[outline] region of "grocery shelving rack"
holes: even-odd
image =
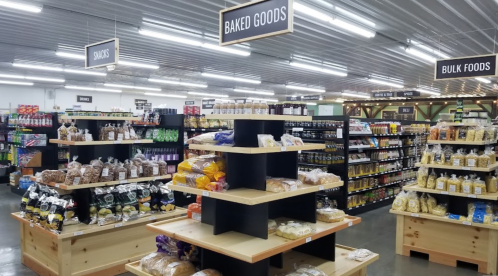
[[[479,273],[488,274],[498,274],[498,225],[477,223],[471,222],[466,220],[462,221],[424,213],[412,213],[403,211],[391,210],[389,211],[397,216],[396,235],[396,253],[400,255],[409,256],[414,252],[422,253],[429,256],[429,261],[455,267],[461,262],[477,265]],[[430,194],[435,197],[438,203],[448,203],[448,213],[467,216],[467,204],[476,201],[498,201],[498,193],[488,193],[479,195],[422,188],[414,184],[402,187],[404,190]],[[446,172],[450,174],[474,173],[482,176],[498,168],[496,164],[487,168],[481,168],[417,163],[416,167],[424,167],[435,169],[437,174]],[[468,149],[490,145],[496,146],[496,142],[470,142],[448,141],[437,141],[429,140],[427,144],[446,144]],[[448,124],[456,127],[475,126],[476,124],[464,124],[460,123]]]
[[[343,186],[343,181],[317,186],[305,185],[295,191],[276,193],[266,192],[266,176],[283,177],[297,179],[297,155],[299,150],[308,149],[323,149],[326,145],[318,144],[290,147],[258,148],[257,134],[271,134],[276,138],[285,133],[284,122],[293,116],[265,115],[237,115],[234,125],[235,133],[233,148],[195,145],[195,149],[225,151],[227,180],[230,189],[224,193],[206,191],[193,188],[170,185],[173,190],[194,194],[202,195],[202,218],[200,222],[183,217],[163,222],[153,223],[146,226],[148,230],[196,245],[200,248],[200,269],[215,268],[224,275],[253,276],[263,276],[274,275],[284,272],[297,262],[315,265],[329,275],[366,275],[366,266],[379,258],[376,253],[362,263],[344,259],[347,254],[352,248],[336,245],[334,233],[359,223],[361,218],[347,216],[344,221],[335,223],[324,223],[316,220],[317,191]],[[311,223],[315,230],[311,235],[294,240],[290,240],[268,233],[268,219],[301,221]],[[139,261],[126,265],[127,269],[137,275],[150,276],[139,267]],[[233,115],[206,115],[207,119],[227,119]],[[303,117],[294,118],[294,120],[311,120],[311,117]]]
[[[154,234],[146,230],[144,226],[148,223],[161,221],[186,215],[186,210],[178,207],[169,213],[153,214],[149,216],[126,222],[118,222],[101,226],[95,224],[89,225],[90,217],[89,210],[90,188],[112,186],[120,184],[167,180],[172,178],[169,174],[161,176],[77,185],[66,185],[62,183],[41,183],[40,179],[32,177],[34,181],[55,188],[61,195],[72,193],[78,205],[76,213],[81,223],[74,225],[65,226],[60,234],[56,234],[38,226],[31,222],[21,217],[19,213],[12,213],[12,217],[20,222],[21,253],[22,263],[40,275],[68,276],[101,275],[116,275],[125,272],[124,264],[138,260],[155,249]],[[78,161],[84,164],[95,158],[112,156],[122,160],[128,159],[131,155],[131,145],[143,143],[150,145],[156,145],[152,141],[142,140],[126,143],[119,141],[108,143],[102,143],[97,139],[100,125],[106,123],[127,120],[139,120],[139,118],[78,116],[73,116],[69,119],[77,120],[78,128],[89,129],[95,141],[69,144],[71,156],[78,155]],[[163,115],[161,127],[177,126],[183,132],[183,115]],[[68,144],[62,141],[50,139],[51,145]],[[177,145],[183,145],[183,136],[181,136]]]

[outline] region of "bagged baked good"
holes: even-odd
[[[465,217],[460,215],[452,214],[448,214],[448,219],[451,219],[461,221],[465,221],[468,219]]]
[[[81,183],[81,172],[79,168],[75,168],[71,169],[68,169],[64,183],[66,185],[77,185]]]
[[[485,129],[483,126],[477,126],[476,129],[475,133],[475,137],[474,141],[479,142],[484,141]]]
[[[114,178],[115,181],[119,181],[126,180],[127,178],[128,170],[125,168],[123,163],[118,163],[116,159],[115,165]]]
[[[129,161],[130,160],[126,160],[125,163],[124,167],[127,169],[127,179],[134,179],[138,178],[139,175],[138,168],[134,163]]]
[[[259,134],[257,135],[258,139],[258,146],[261,147],[276,147],[277,145],[273,135],[267,134]]]
[[[418,171],[417,172],[417,186],[422,188],[426,188],[428,180],[428,168],[426,167],[420,167]]]
[[[73,161],[68,163],[68,167],[67,165],[68,170],[73,169],[79,169],[77,170],[81,169],[82,164],[76,161],[78,158],[78,157],[76,154],[72,159]]]
[[[302,182],[298,180],[283,178],[270,178],[266,180],[266,191],[274,192],[278,193],[279,192],[284,192],[297,190],[298,188],[302,186]]]
[[[456,137],[456,141],[466,141],[467,133],[468,130],[467,127],[458,127],[457,130],[457,132],[455,136]]]
[[[478,155],[473,152],[475,151],[471,150],[470,153],[465,156],[465,166],[470,167],[476,167],[478,163]]]
[[[440,145],[435,145],[433,149],[432,154],[433,158],[431,159],[430,164],[434,164],[443,165],[445,162],[444,158],[445,156],[442,149]]]
[[[115,167],[113,163],[112,165],[113,157],[109,157],[108,160],[103,166],[101,175],[99,179],[99,182],[109,182],[114,180],[114,173]]]
[[[451,163],[450,161],[451,166],[465,166],[465,157],[462,152],[462,150],[459,150],[451,156]]]
[[[196,272],[195,266],[190,262],[188,261],[181,261],[179,262],[174,262],[169,264],[166,268],[163,275],[172,276],[190,276]]]
[[[437,126],[434,126],[430,127],[429,140],[438,140],[439,138],[439,126],[435,125]]]
[[[197,173],[180,172],[173,174],[173,185],[177,185],[195,188],[202,189],[206,189],[206,186],[210,183],[210,179],[206,175]]]
[[[324,272],[320,270],[316,267],[309,265],[299,265],[296,269],[295,273],[302,276],[306,275],[306,276],[310,275],[315,276],[328,276]]]
[[[340,181],[340,177],[335,175],[335,174],[323,172],[321,169],[315,169],[309,172],[299,172],[298,175],[298,179],[304,183],[304,184],[315,185],[321,185],[328,184]]]
[[[55,170],[44,170],[41,174],[41,182],[43,183],[47,183],[47,184],[52,182],[59,183],[64,183],[65,181],[66,175],[63,171]]]
[[[447,177],[443,174],[441,174],[441,177],[437,178],[436,183],[436,188],[434,189],[442,191],[447,191],[447,185],[448,177]]]
[[[277,228],[277,224],[275,220],[269,219],[268,222],[268,234],[270,234],[275,233]]]
[[[423,153],[422,152],[421,164],[429,164],[431,161],[432,152],[427,144],[426,147]]]
[[[472,194],[474,193],[473,186],[473,181],[467,176],[465,176],[464,179],[465,179],[462,183],[461,188],[461,192],[467,194]]]
[[[117,124],[117,127],[115,129],[116,140],[119,141],[121,141],[125,139],[125,132],[123,128],[122,129],[121,124]]]
[[[115,188],[118,192],[117,196],[121,209],[122,219],[124,222],[132,220],[135,220],[139,218],[139,206],[137,198],[137,184],[131,184],[127,185],[120,185]]]
[[[205,269],[203,270],[198,272],[192,275],[193,276],[222,276],[222,274],[216,270],[212,269]]]
[[[435,189],[436,187],[437,180],[437,176],[434,170],[434,168],[431,173],[428,177],[427,180],[427,184],[426,188],[431,189]],[[419,170],[420,172],[420,169]]]
[[[159,166],[158,164],[151,161],[144,161],[146,162],[142,162],[143,171],[143,175],[144,177],[148,177],[159,176]]]
[[[150,185],[148,184],[139,184],[141,185],[137,185],[137,197],[139,208],[139,216],[141,217],[148,216],[150,215],[152,210],[151,207],[151,200]]]
[[[396,197],[394,201],[393,200],[392,209],[394,210],[401,211],[405,211],[407,208],[408,199],[407,194],[405,191],[401,191]]]
[[[347,259],[349,260],[353,260],[361,262],[365,261],[367,258],[373,255],[373,252],[370,251],[366,249],[357,249],[350,253],[349,252]]]
[[[115,209],[116,204],[114,196],[112,192],[113,188],[112,187],[104,188],[98,188],[94,189],[97,206],[97,221],[99,225],[104,225],[117,222],[116,211],[116,207]]]
[[[297,223],[293,221],[289,221],[287,224],[283,223],[278,227],[276,231],[276,235],[279,236],[289,239],[293,240],[304,237],[310,235],[313,231],[313,230],[310,225],[307,224]]]
[[[487,192],[492,193],[496,193],[498,190],[498,180],[496,176],[486,176],[485,182],[486,184]]]
[[[480,177],[478,177],[474,180],[473,185],[474,194],[478,195],[485,194],[487,193],[486,186],[485,182],[480,179]]]
[[[452,166],[452,161],[451,157],[453,154],[454,153],[452,147],[448,145],[449,146],[445,146],[444,150],[443,148],[444,160],[444,165]]]
[[[161,160],[160,159],[157,163],[159,167],[159,175],[163,176],[168,174],[167,169],[167,163],[165,161]]]
[[[221,178],[225,176],[224,169],[225,171],[225,160],[221,157],[214,155],[201,155],[201,156],[188,159],[178,164],[178,172],[189,172],[200,173],[204,174],[209,177],[210,181],[217,181]]]
[[[345,213],[341,210],[335,209],[328,207],[330,208],[317,209],[317,220],[330,223],[333,222],[338,222],[343,221],[345,217]]]
[[[424,193],[420,198],[420,208],[422,213],[429,213],[427,201],[428,200],[427,196],[428,195]]]
[[[176,256],[164,256],[154,264],[150,270],[150,274],[154,276],[160,276],[169,275],[166,272],[168,265],[172,263],[182,261]]]
[[[143,161],[145,161],[146,160],[145,155],[140,151],[142,150],[138,149],[137,152],[134,157],[135,159],[139,159]]]
[[[90,183],[95,183],[99,182],[99,179],[102,173],[102,171],[104,164],[101,160],[101,157],[98,157],[100,158],[90,161],[90,164],[93,168],[93,174],[92,179]]]
[[[64,216],[67,202],[65,200],[61,199],[54,199],[51,205],[48,216],[47,217],[47,222],[45,228],[51,232],[58,234],[60,234],[63,228]]]
[[[447,210],[447,205],[445,204],[440,204],[432,208],[432,212],[430,212],[434,215],[443,217],[446,216]]]
[[[59,141],[60,140],[67,141],[68,138],[67,137],[69,133],[68,134],[68,129],[66,128],[64,124],[62,124],[62,126],[58,128],[57,132],[58,136]]]
[[[170,190],[166,184],[161,184],[158,186],[159,190],[159,195],[158,210],[162,213],[166,213],[172,211],[176,209],[174,194],[172,190]]]
[[[455,174],[452,174],[452,176],[447,182],[448,191],[451,192],[455,192],[460,193],[461,191],[461,181],[457,178]]]
[[[140,266],[143,271],[150,274],[151,272],[152,267],[154,266],[156,262],[163,258],[169,256],[165,253],[159,252],[154,252],[144,257],[140,260]]]
[[[416,192],[412,191],[409,191],[407,196],[408,200],[407,207],[406,211],[414,213],[419,213],[420,211],[420,202]]]
[[[427,194],[427,205],[429,213],[433,214],[432,213],[434,208],[436,208],[437,204],[437,202],[435,198],[429,194],[428,196]]]

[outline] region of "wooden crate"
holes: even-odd
[[[396,253],[400,255],[410,256],[411,252],[419,252],[429,255],[429,261],[446,265],[456,267],[458,261],[476,264],[480,273],[489,274],[497,274],[498,250],[498,232],[497,230],[447,222],[411,216],[407,213],[408,215],[397,214],[396,241]]]

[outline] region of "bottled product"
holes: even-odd
[[[252,101],[246,101],[246,103],[244,105],[244,114],[253,114],[253,105]]]
[[[260,114],[267,115],[269,114],[269,106],[266,102],[262,101],[261,100],[260,107]]]
[[[274,115],[278,114],[276,112],[276,105],[274,104],[269,104],[269,113],[270,115]]]
[[[235,101],[230,101],[228,104],[227,109],[227,113],[228,115],[232,115],[235,114]]]
[[[235,114],[244,114],[244,103],[238,102],[237,104],[236,102],[235,109]]]
[[[228,107],[228,103],[225,103],[225,102],[220,105],[220,110],[221,114],[228,114],[227,111]]]
[[[254,101],[253,104],[253,114],[260,114],[260,103],[258,101]]]
[[[217,102],[216,102],[214,106],[213,114],[221,114],[221,104]]]
[[[293,106],[293,113],[292,115],[296,116],[300,116],[301,114],[301,107],[300,103],[294,103]]]
[[[307,104],[303,103],[301,106],[301,115],[305,116],[309,115],[308,114]]]

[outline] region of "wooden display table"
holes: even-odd
[[[155,242],[155,234],[146,230],[145,226],[147,223],[175,218],[186,214],[186,209],[179,208],[167,214],[158,214],[132,221],[115,223],[102,226],[81,224],[65,226],[61,234],[57,235],[24,219],[16,212],[11,216],[20,222],[21,252],[21,262],[41,276],[81,276],[85,275],[100,276],[109,276],[116,275],[126,272],[124,265],[131,262],[136,261],[156,249]]]

